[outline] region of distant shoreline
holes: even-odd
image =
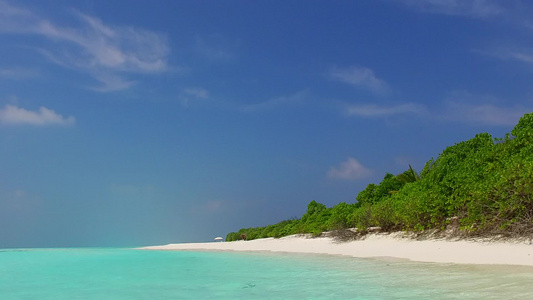
[[[368,258],[389,257],[421,262],[468,264],[533,266],[533,246],[526,242],[513,241],[481,242],[464,240],[452,241],[440,239],[434,239],[418,240],[402,237],[401,232],[392,234],[368,234],[365,239],[343,242],[339,242],[329,237],[310,238],[309,236],[295,235],[278,239],[270,238],[247,241],[225,242],[193,243],[173,244],[138,248],[145,250],[185,250],[230,251],[260,251],[288,253],[324,254]]]

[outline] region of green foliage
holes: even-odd
[[[349,204],[342,202],[331,208],[331,214],[328,221],[327,226],[328,230],[332,230],[339,229],[348,228],[353,226],[353,221],[352,216],[357,207],[353,204]]]
[[[472,233],[481,233],[488,232],[508,234],[518,234],[533,233],[533,205],[532,201],[533,181],[533,113],[523,117],[512,132],[514,139],[508,135],[503,139],[494,139],[487,133],[478,134],[472,139],[458,143],[445,149],[436,160],[430,160],[422,172],[422,178],[407,185],[393,198],[396,224],[405,229],[441,228],[446,224],[446,219],[453,216],[459,217],[462,227]]]
[[[264,227],[243,229],[236,233],[229,233],[226,240],[239,240],[242,233],[246,233],[248,239],[267,237],[278,237],[299,233],[311,233],[317,235],[326,230],[354,227],[364,229],[377,225],[384,230],[422,230],[432,228],[443,228],[450,217],[458,217],[463,230],[472,233],[494,233],[512,235],[533,235],[533,112],[523,116],[513,130],[502,139],[494,139],[487,133],[482,133],[469,140],[461,142],[447,148],[435,159],[428,161],[419,176],[410,165],[408,170],[396,176],[387,173],[379,185],[370,184],[358,194],[354,204],[340,203],[331,208],[312,200],[301,219],[288,220]]]
[[[310,202],[307,207],[307,212],[303,215],[302,220],[304,220],[310,217],[311,217],[315,216],[319,214],[323,211],[326,210],[326,206],[324,204],[318,203],[314,200]]]
[[[240,239],[240,238],[236,232],[231,232],[227,234],[225,241],[235,241]]]
[[[357,195],[356,199],[359,206],[369,205],[375,203],[375,202],[376,185],[372,183],[369,184],[368,184],[366,188]]]
[[[531,135],[533,135],[533,113],[530,113],[525,115],[520,119],[518,123],[511,132],[512,135],[516,137],[528,136],[527,140],[531,141]]]
[[[396,225],[393,206],[394,204],[393,200],[394,196],[378,203],[372,206],[372,213],[370,221],[373,226],[381,227],[381,229],[386,231],[394,229]]]
[[[372,212],[373,208],[372,204],[367,203],[361,205],[354,212],[352,215],[352,221],[358,229],[365,230],[369,227],[371,227],[375,225],[373,222],[372,217]]]
[[[379,185],[369,184],[366,189],[359,193],[356,198],[357,202],[361,205],[368,204],[375,204],[387,198],[391,197],[392,194],[399,191],[405,183],[401,181],[395,176],[393,174],[387,173],[384,178]]]
[[[400,182],[407,183],[413,182],[417,181],[421,179],[420,177],[414,169],[412,169],[411,165],[409,165],[409,169],[406,171],[396,176],[396,177]]]

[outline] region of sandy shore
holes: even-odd
[[[372,234],[368,236],[363,240],[344,242],[337,242],[330,238],[325,237],[315,238],[310,238],[303,236],[291,236],[278,239],[271,238],[248,241],[197,243],[172,244],[161,246],[155,246],[140,248],[148,250],[181,250],[226,251],[262,251],[296,253],[342,255],[362,258],[377,257],[390,257],[421,262],[453,263],[468,264],[492,264],[533,266],[533,246],[526,242],[482,242],[437,240],[431,239],[421,241],[403,238],[399,235]]]

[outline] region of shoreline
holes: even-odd
[[[522,241],[500,241],[492,242],[461,240],[453,241],[437,239],[416,240],[404,237],[400,234],[376,234],[368,234],[365,239],[343,242],[339,242],[329,237],[319,237],[313,238],[301,235],[295,235],[276,239],[270,238],[247,241],[221,242],[191,243],[172,244],[137,248],[142,250],[197,251],[231,251],[315,254],[338,255],[362,258],[372,258],[387,257],[418,262],[493,265],[508,265],[533,266],[533,245]]]

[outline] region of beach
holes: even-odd
[[[404,237],[400,232],[395,234],[371,234],[360,240],[346,241],[337,241],[329,237],[319,237],[313,238],[308,236],[296,235],[276,239],[270,238],[247,241],[195,243],[183,243],[144,247],[140,249],[149,250],[183,250],[206,251],[261,251],[287,253],[323,254],[348,256],[362,258],[389,258],[404,259],[419,262],[496,265],[510,265],[533,266],[533,247],[528,240],[524,241],[480,241],[462,240],[428,239],[420,240]]]

